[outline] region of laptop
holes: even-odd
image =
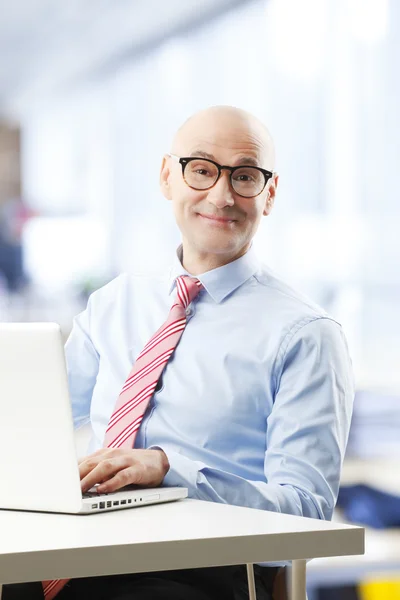
[[[56,323],[0,323],[0,509],[7,509],[77,514],[87,514],[138,507],[145,505],[178,500],[188,496],[187,488],[174,487],[142,488],[131,486],[109,494],[99,494],[94,491],[82,495],[80,481],[63,342],[60,326]]]

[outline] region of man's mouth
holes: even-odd
[[[199,213],[198,213],[201,217],[208,220],[212,222],[219,223],[222,225],[236,222],[236,219],[233,219],[229,217],[225,217],[214,215]]]

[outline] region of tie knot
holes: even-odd
[[[198,294],[203,287],[200,281],[196,278],[191,277],[184,275],[180,276],[176,279],[177,293],[179,303],[186,309],[192,301]]]

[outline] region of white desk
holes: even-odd
[[[8,511],[0,511],[0,584],[59,578],[74,578],[100,575],[280,561],[293,561],[293,600],[305,600],[305,558],[360,554],[364,552],[364,529],[354,526],[190,499],[175,502],[87,516],[76,516]]]

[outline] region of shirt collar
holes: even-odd
[[[201,282],[206,290],[216,303],[220,303],[230,294],[256,273],[260,266],[260,262],[252,245],[247,252],[242,257],[223,266],[211,270],[196,276]],[[181,244],[177,249],[173,264],[170,271],[169,282],[169,295],[175,290],[175,282],[177,277],[183,275],[191,276],[184,268],[181,263],[183,250]]]

